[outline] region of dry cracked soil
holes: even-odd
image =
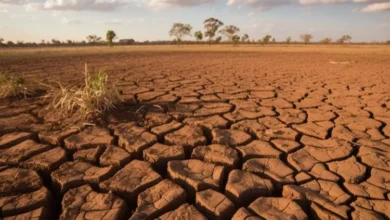
[[[76,127],[72,126],[57,128],[55,112],[47,112],[44,103],[34,98],[23,100],[2,100],[0,106],[0,218],[5,219],[186,219],[365,219],[390,219],[390,56],[370,54],[274,53],[167,52],[153,53],[145,53],[77,56],[69,57],[24,58],[12,57],[0,61],[0,68],[16,74],[24,73],[26,77],[37,78],[57,77],[70,84],[82,81],[82,61],[88,61],[91,66],[110,66],[111,78],[117,80],[125,104],[107,115],[97,126]],[[134,112],[143,106],[145,116],[140,119]],[[350,63],[339,64],[329,60]]]

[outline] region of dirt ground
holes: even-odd
[[[83,53],[79,51],[0,51],[0,71],[23,76],[31,83],[59,80],[72,86],[82,82],[84,66],[87,61],[89,69],[107,68],[111,81],[117,81],[125,104],[108,113],[97,126],[70,126],[58,128],[57,112],[48,112],[44,103],[37,97],[20,100],[0,100],[0,218],[15,219],[235,219],[390,219],[390,48],[344,48],[325,50],[292,49],[274,50],[270,49],[173,49],[121,50],[111,51],[96,49]],[[145,118],[136,118],[135,111],[142,107]]]

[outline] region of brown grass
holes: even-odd
[[[214,45],[210,46],[206,45],[183,45],[179,47],[171,45],[157,46],[153,45],[143,46],[115,46],[112,48],[101,46],[73,47],[61,47],[39,48],[10,48],[0,49],[0,57],[23,56],[57,56],[80,55],[105,54],[125,53],[144,52],[297,52],[304,53],[308,52],[323,53],[370,54],[390,54],[390,45],[353,45],[355,44],[347,45],[289,45],[277,44],[275,45],[240,45],[236,46],[226,45]]]
[[[20,76],[16,77],[17,76],[10,76],[7,74],[0,72],[0,98],[18,97],[22,97],[26,98],[27,95],[31,93],[29,89],[26,84],[26,80],[24,77]]]
[[[50,107],[60,112],[66,116],[71,116],[78,120],[82,120],[99,115],[115,107],[121,101],[119,93],[115,85],[108,82],[108,76],[105,70],[101,69],[94,75],[89,75],[86,64],[85,73],[85,82],[83,87],[69,86],[63,86],[60,82],[56,82],[58,86],[46,85],[49,89],[48,93],[43,97],[46,101],[48,99],[50,103]]]

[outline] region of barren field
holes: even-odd
[[[37,97],[20,100],[0,100],[0,218],[13,219],[194,219],[390,219],[390,47],[383,46],[373,47],[226,47],[206,47],[141,47],[78,49],[6,50],[0,51],[0,71],[25,76],[29,83],[55,80],[74,85],[82,83],[85,61],[93,69],[106,67],[111,81],[118,81],[118,88],[125,103],[109,113],[94,126],[59,125],[56,111],[48,112],[44,101]],[[141,107],[145,117],[139,118],[135,112]]]

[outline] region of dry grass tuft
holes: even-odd
[[[108,80],[108,76],[105,69],[101,69],[94,75],[90,75],[86,65],[85,72],[85,81],[83,87],[69,86],[64,86],[59,82],[55,83],[59,86],[49,86],[48,94],[43,97],[50,100],[50,105],[53,109],[58,110],[66,116],[75,116],[76,119],[85,119],[99,115],[115,107],[121,101],[119,93],[114,84],[109,84]]]
[[[0,98],[17,97],[22,97],[26,98],[29,93],[30,95],[30,92],[26,84],[26,79],[20,76],[17,77],[7,76],[7,74],[3,73],[0,72]]]

